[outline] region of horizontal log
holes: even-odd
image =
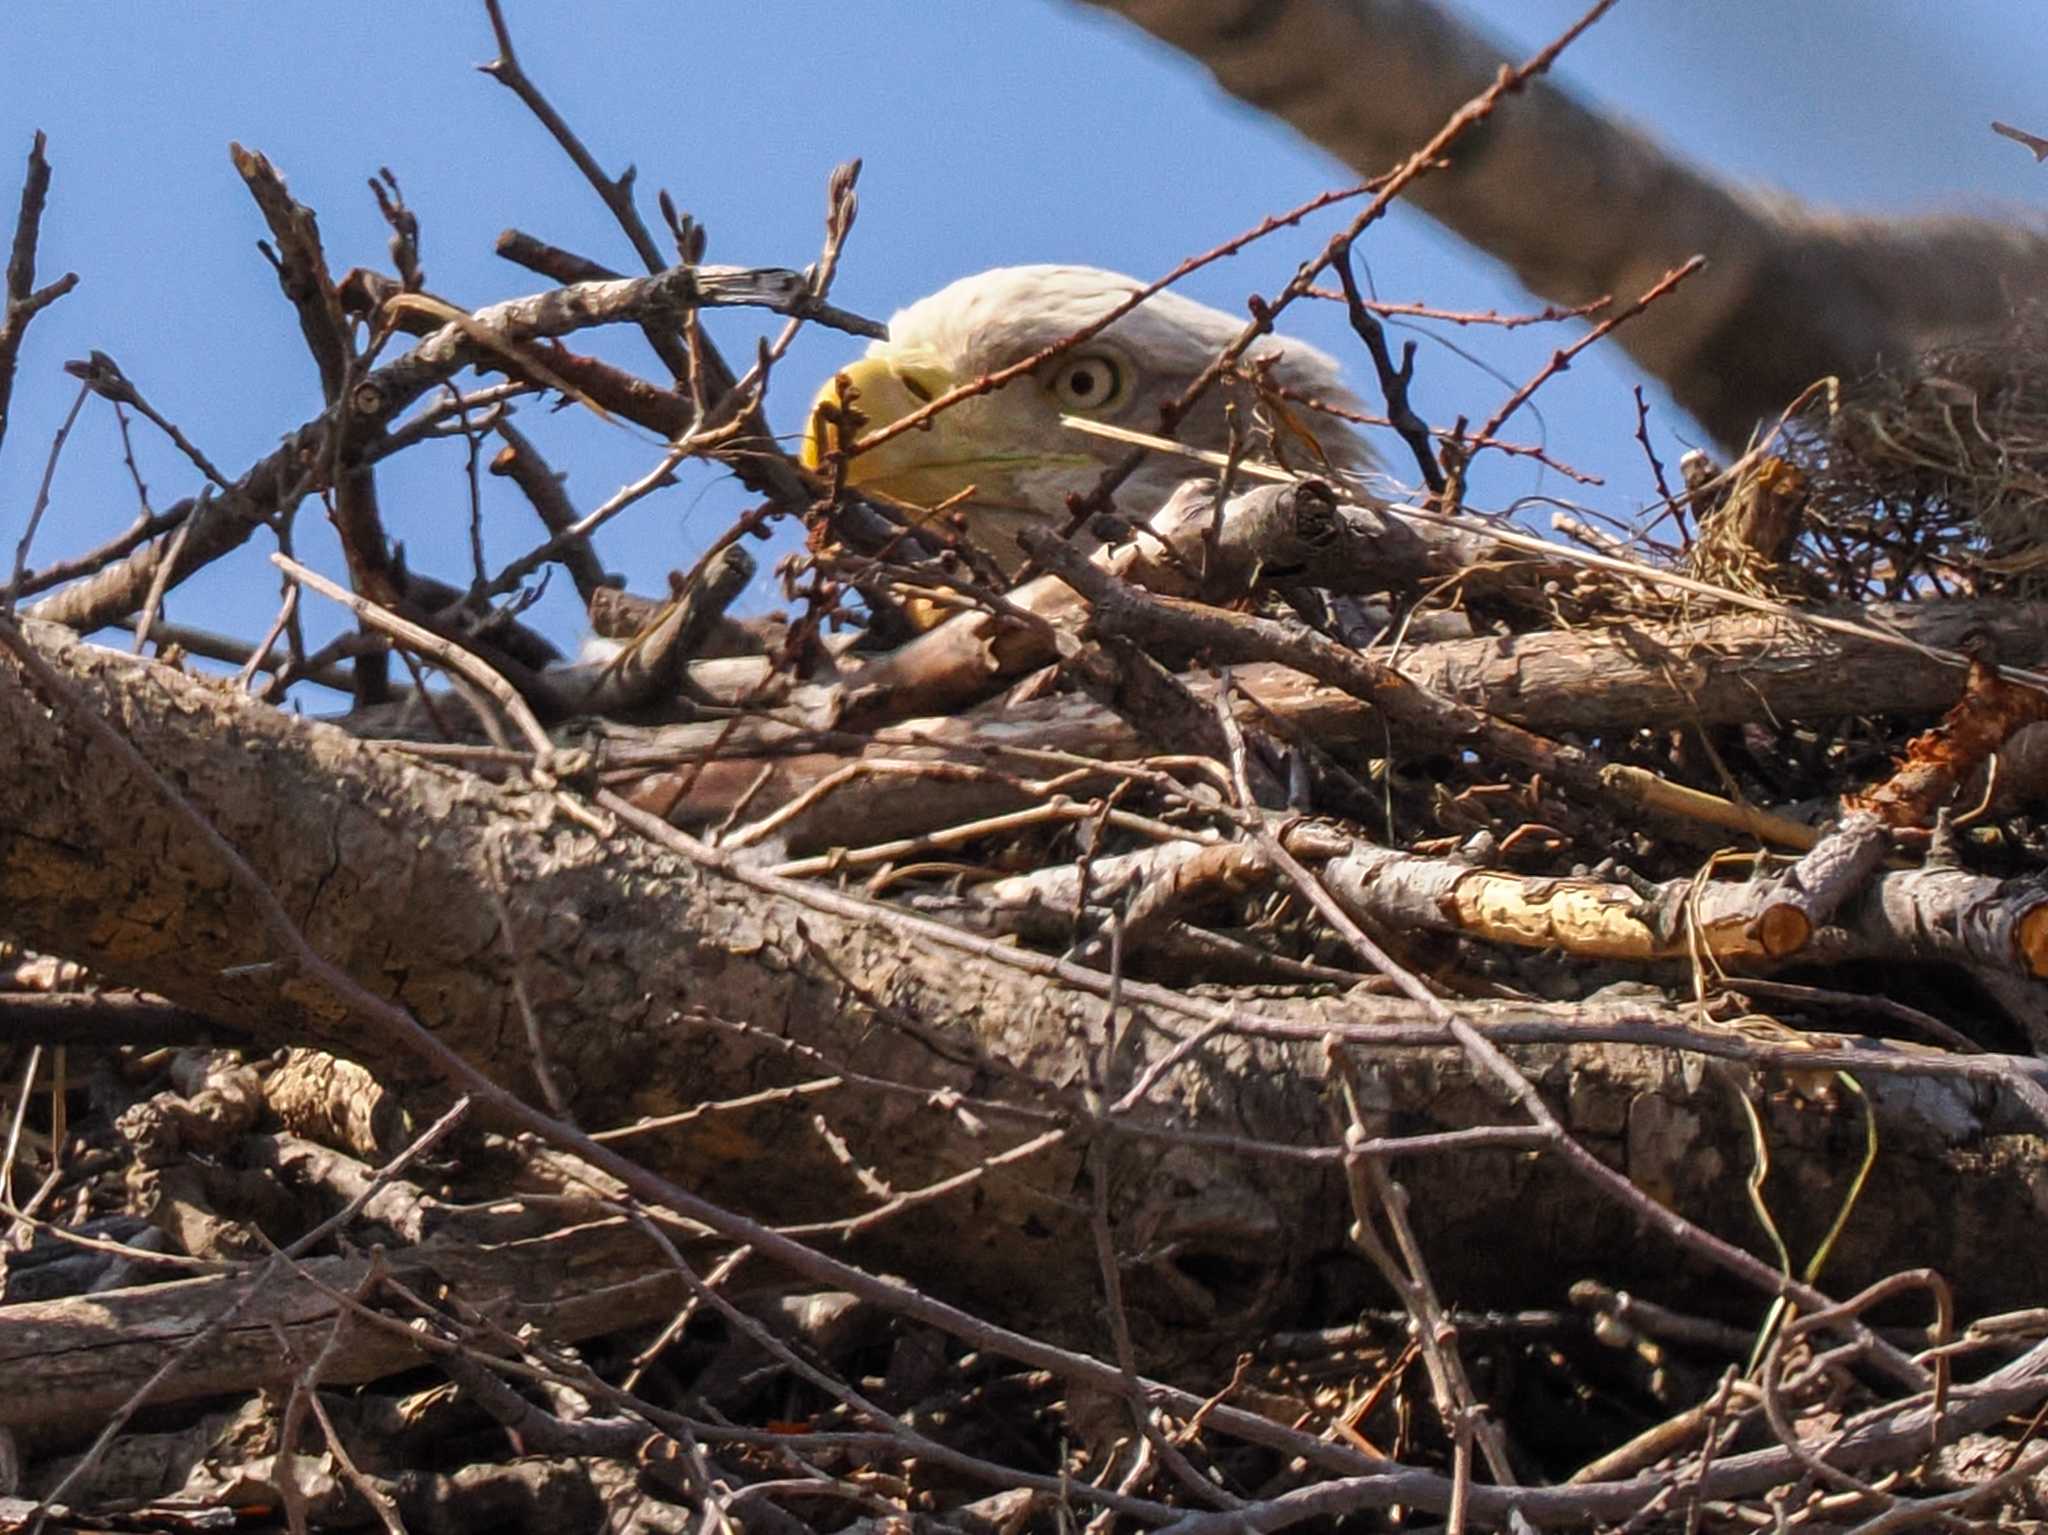
[[[1107,1006],[1100,975],[834,892],[622,837],[550,783],[497,784],[256,705],[218,686],[37,628],[34,642],[64,688],[118,727],[265,879],[319,951],[501,1082],[532,1086],[530,1047],[512,981],[522,980],[554,1078],[585,1126],[627,1128],[650,1116],[678,1116],[623,1143],[642,1160],[758,1217],[837,1230],[863,1258],[1034,1325],[1093,1340],[1102,1326],[1089,1221],[1072,1196],[1087,1167],[1109,1180],[1113,1221],[1131,1256],[1125,1296],[1146,1328],[1224,1325],[1275,1279],[1322,1274],[1349,1249],[1324,1084],[1331,1039],[1359,1053],[1380,1132],[1513,1122],[1513,1116],[1417,1004],[1372,996],[1203,999],[1129,981],[1119,991],[1115,1092],[1157,1069],[1123,1115],[1093,1126],[1084,1090]],[[1773,1149],[1772,1213],[1798,1248],[1831,1222],[1865,1144],[1858,1100],[1817,1089],[1837,1067],[1856,1070],[1876,1110],[1883,1153],[1828,1274],[1844,1290],[1901,1265],[1944,1264],[1968,1305],[2017,1303],[2039,1289],[2030,1251],[2002,1236],[2031,1222],[2042,1143],[1993,1064],[1906,1050],[1719,1033],[1649,991],[1573,1003],[1463,1002],[1460,1016],[1508,1047],[1590,1150],[1728,1241],[1760,1246],[1742,1183],[1751,1145],[1733,1098],[1741,1085],[1758,1094]],[[13,937],[237,1026],[257,1040],[363,1055],[396,1084],[420,1069],[363,1038],[348,1012],[279,963],[254,906],[154,785],[131,776],[66,698],[45,694],[11,658],[0,662],[0,921]],[[1478,1305],[1536,1271],[1670,1293],[1696,1261],[1550,1157],[1476,1147],[1402,1167],[1420,1191],[1415,1214],[1444,1290]],[[1011,1154],[1000,1172],[893,1210],[875,1187],[914,1191]]]
[[[1397,668],[1414,682],[1547,736],[1601,737],[1644,729],[1938,712],[1956,702],[1966,672],[1910,645],[1951,648],[1972,632],[1992,637],[2002,658],[2017,666],[2048,661],[2048,610],[2035,603],[1985,600],[1872,606],[1834,612],[1903,637],[1908,647],[1750,614],[1673,624],[1614,624],[1586,630],[1440,641],[1396,653]],[[791,853],[861,845],[1016,808],[1034,793],[985,770],[1036,780],[1057,770],[1003,753],[1006,747],[1042,748],[1109,763],[1145,750],[1130,724],[1086,698],[1062,695],[977,714],[907,720],[875,730],[865,744],[804,727],[763,721],[672,726],[636,741],[617,761],[681,763],[673,772],[654,771],[640,795],[682,826],[721,822],[743,803],[750,817],[774,811],[860,763],[846,792],[825,798],[776,830]],[[1378,755],[1390,743],[1369,706],[1284,665],[1239,667],[1234,679],[1282,723],[1329,748],[1363,747]]]
[[[333,1294],[354,1295],[376,1263],[417,1295],[445,1285],[463,1302],[510,1331],[535,1324],[556,1342],[568,1342],[667,1318],[685,1293],[680,1279],[662,1266],[658,1249],[621,1219],[589,1222],[497,1243],[470,1240],[434,1242],[385,1255],[313,1258],[297,1266],[263,1260],[229,1273],[0,1308],[0,1368],[11,1388],[0,1395],[0,1426],[52,1441],[105,1420],[173,1356],[235,1307],[231,1320],[194,1348],[147,1398],[155,1405],[286,1385],[294,1365],[278,1348],[280,1330],[301,1361],[324,1357],[323,1385],[357,1385],[414,1367],[431,1357],[399,1331],[345,1319]],[[337,1323],[349,1328],[346,1346],[323,1353]]]

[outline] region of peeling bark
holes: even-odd
[[[1441,641],[1392,652],[1391,663],[1416,685],[1542,734],[1599,736],[1619,731],[1744,723],[1762,718],[1809,719],[1938,712],[1955,702],[1967,673],[1923,651],[1770,617],[1743,615],[1664,624],[1618,623],[1577,630]],[[856,793],[829,797],[793,816],[778,834],[793,853],[854,846],[1014,808],[1033,797],[989,770],[1043,775],[998,748],[1030,745],[1110,762],[1143,750],[1132,725],[1084,697],[1062,696],[1005,707],[998,713],[907,720],[878,730],[872,743],[823,746],[817,729],[766,720],[675,726],[622,750],[607,745],[608,762],[687,763],[675,772],[654,771],[640,792],[641,801],[685,826],[718,822],[743,803],[762,816],[863,760]],[[1400,756],[1404,746],[1363,702],[1280,664],[1255,664],[1238,668],[1234,679],[1275,717],[1333,751]],[[2048,652],[2048,634],[2036,603],[1977,601],[1870,605],[1837,613],[1928,646],[1951,647],[1972,632],[1989,632],[2013,665],[2037,664]],[[833,695],[826,688],[798,688],[788,706],[822,717]],[[921,763],[920,777],[879,765]]]

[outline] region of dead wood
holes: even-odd
[[[1841,217],[1731,186],[1591,108],[1548,80],[1532,81],[1479,138],[1455,149],[1455,174],[1422,178],[1408,195],[1418,207],[1512,267],[1532,292],[1565,304],[1644,291],[1658,274],[1702,253],[1710,266],[1682,292],[1618,332],[1618,341],[1724,443],[1737,447],[1818,377],[1856,378],[1885,362],[1905,368],[1929,348],[2003,326],[2016,295],[2048,293],[2048,237],[2017,224],[1962,217],[1909,220]],[[1379,176],[1514,60],[1434,0],[1274,0],[1248,8],[1234,0],[1088,0],[1125,17],[1205,65],[1225,89],[1285,121],[1363,176]]]
[[[204,1042],[224,1032],[213,1019],[136,992],[55,993],[0,991],[0,1030],[9,1040],[56,1043],[190,1044]]]
[[[506,445],[490,462],[489,473],[510,479],[517,484],[550,534],[559,537],[577,521],[560,477],[553,471],[527,436],[505,419],[494,422],[493,428]],[[591,605],[602,592],[615,591],[618,585],[605,573],[588,543],[579,541],[564,549],[561,559],[585,605]]]
[[[1728,725],[1775,718],[1824,719],[1873,713],[1930,714],[1954,704],[1965,684],[1965,671],[1920,647],[1951,649],[1973,633],[1995,634],[2001,654],[2020,665],[2048,659],[2048,626],[2034,603],[1989,600],[1874,604],[1830,614],[1909,642],[1812,629],[1787,619],[1742,615],[1673,622],[1619,621],[1577,630],[1441,641],[1387,652],[1397,672],[1422,688],[1545,734],[1601,737],[1644,729]],[[716,824],[743,806],[756,815],[795,806],[774,825],[782,847],[806,853],[906,836],[1025,805],[1060,771],[1049,757],[1034,763],[1020,753],[1030,748],[1106,764],[1142,755],[1138,733],[1114,712],[1074,695],[1036,700],[978,714],[907,720],[841,741],[824,732],[840,693],[799,687],[786,694],[779,713],[792,720],[680,726],[606,749],[607,762],[650,770],[635,797],[685,825]],[[1409,746],[1358,699],[1281,664],[1240,666],[1234,678],[1269,714],[1332,749],[1398,757]],[[986,686],[991,652],[976,634],[1028,635],[998,619],[969,614],[909,648],[962,641],[973,650],[962,666]],[[692,676],[736,699],[758,684],[767,668],[739,662],[695,669]],[[1114,774],[1076,761],[1073,794]]]
[[[263,1079],[262,1092],[267,1109],[285,1128],[361,1158],[380,1162],[395,1154],[409,1137],[408,1115],[398,1099],[361,1065],[314,1050],[291,1049]]]
[[[140,606],[168,560],[173,582],[240,546],[266,518],[280,515],[328,483],[336,460],[338,430],[351,442],[368,442],[423,393],[473,363],[520,357],[520,344],[651,313],[666,313],[679,303],[786,304],[802,285],[796,274],[782,271],[678,266],[646,279],[597,282],[506,301],[435,329],[411,351],[357,378],[346,399],[288,434],[282,446],[246,470],[217,500],[198,496],[169,509],[168,514],[194,519],[186,537],[143,546],[114,565],[35,604],[32,615],[88,632],[121,620]],[[553,380],[555,370],[527,355],[526,363]],[[40,590],[43,582],[29,581],[23,591]]]
[[[857,1037],[862,1079],[901,1087],[835,1102],[833,1128],[895,1190],[917,1189],[1084,1115],[1071,1095],[1103,1008],[1087,975],[809,888],[682,860],[600,832],[556,790],[496,786],[248,703],[201,682],[37,629],[38,643],[256,865],[322,952],[377,991],[403,999],[442,1040],[503,1081],[525,1082],[533,1065],[511,1001],[516,973],[537,1011],[550,1066],[587,1124],[681,1114],[681,1122],[633,1138],[636,1155],[784,1221],[837,1223],[870,1201],[793,1097],[712,1116],[695,1106],[836,1067]],[[1126,986],[1129,1078],[1173,1053],[1160,1098],[1115,1131],[1118,1220],[1172,1254],[1154,1290],[1132,1275],[1136,1300],[1184,1316],[1183,1273],[1258,1251],[1257,1275],[1309,1269],[1342,1239],[1313,1147],[1327,1144],[1321,1043],[1332,1035],[1362,1048],[1390,1124],[1457,1127],[1496,1120],[1499,1108],[1409,1003],[1325,997],[1242,1009]],[[58,786],[106,769],[77,720],[48,709],[12,666],[0,705],[19,768],[0,783],[0,891],[22,938],[64,944],[108,978],[147,973],[163,994],[273,1041],[359,1049],[349,1017],[278,969],[239,897],[145,786],[83,798]],[[1741,1240],[1749,1219],[1724,1152],[1701,1156],[1696,1137],[1730,1110],[1733,1088],[1662,1045],[1698,1041],[1681,1014],[1650,998],[1588,1007],[1474,1003],[1467,1016],[1524,1054],[1579,1131],[1648,1187]],[[1963,1289],[1984,1299],[2029,1294],[2032,1264],[2003,1244],[1967,1235],[2021,1216],[2033,1141],[1994,1075],[1960,1079],[1909,1054],[1873,1088],[1886,1150],[1871,1197],[1888,1218],[1856,1230],[1837,1270],[1846,1282],[1941,1253]],[[1476,1297],[1508,1273],[1613,1274],[1618,1251],[1653,1285],[1673,1254],[1632,1242],[1635,1213],[1575,1196],[1557,1166],[1477,1152],[1417,1169],[1433,1192],[1415,1213],[1445,1283]],[[1057,1142],[974,1189],[974,1239],[964,1244],[943,1200],[878,1221],[861,1248],[946,1287],[1089,1330],[1094,1303],[1072,1283],[1087,1242],[1066,1197],[1078,1148]],[[1770,1117],[1781,1171],[1796,1162],[1780,1223],[1822,1220],[1860,1134],[1840,1116],[1788,1110]],[[901,1097],[943,1090],[977,1104],[972,1124],[938,1112],[904,1119]],[[518,959],[498,943],[489,886],[502,878]],[[1539,1204],[1555,1214],[1540,1226],[1500,1227],[1502,1209]],[[1204,1028],[1219,1032],[1192,1055],[1181,1041]],[[1957,1156],[1971,1161],[1967,1198],[1957,1194]]]
[[[226,1274],[0,1308],[0,1355],[13,1388],[0,1396],[0,1425],[60,1443],[102,1420],[154,1375],[170,1354],[234,1305],[235,1317],[152,1393],[153,1402],[185,1401],[277,1386],[292,1368],[279,1349],[278,1334],[311,1358],[340,1322],[349,1332],[348,1347],[337,1352],[323,1377],[331,1385],[359,1384],[406,1370],[433,1356],[403,1326],[352,1320],[342,1299],[383,1273],[420,1295],[446,1284],[465,1304],[509,1329],[539,1323],[564,1341],[658,1320],[674,1310],[679,1281],[661,1269],[644,1237],[616,1219],[538,1232],[524,1215],[495,1241],[477,1221],[445,1240],[374,1257],[312,1258],[296,1264],[260,1261]]]
[[[1414,523],[1365,502],[1342,502],[1316,480],[1265,486],[1229,497],[1219,509],[1216,483],[1198,479],[1186,483],[1149,520],[1142,534],[1092,558],[1106,573],[1163,594],[1227,604],[1266,584],[1350,593],[1412,593],[1425,583],[1457,581],[1475,603],[1517,596],[1525,607],[1539,604],[1542,585],[1567,571],[1538,561],[1493,561],[1496,549],[1482,532]],[[834,723],[855,727],[961,706],[1060,656],[1059,631],[1075,627],[1085,607],[1066,583],[1049,574],[1021,583],[988,610],[963,613],[847,677],[820,708]]]
[[[38,313],[77,285],[77,273],[69,273],[40,288],[35,285],[37,247],[51,179],[45,136],[37,131],[31,145],[5,273],[5,295],[0,304],[0,440],[5,438],[19,352],[29,324]]]
[[[1973,659],[1965,691],[1934,729],[1911,740],[1890,778],[1866,792],[1844,797],[1847,807],[1870,811],[1894,826],[1924,826],[1953,798],[1958,788],[2021,731],[2048,719],[2048,696],[2036,689],[2007,682],[1981,657],[1995,652],[1995,639],[1983,634],[1972,634]]]
[[[2033,879],[2002,881],[1940,866],[1898,871],[1865,883],[1883,848],[1876,844],[1831,894],[1839,902],[1844,882],[1858,893],[1833,928],[1817,928],[1807,880],[1822,882],[1815,872],[1841,860],[1835,846],[1824,842],[1785,875],[1757,884],[1688,880],[1651,888],[1586,880],[1525,877],[1362,847],[1333,860],[1324,877],[1356,907],[1391,927],[1471,934],[1502,942],[1596,957],[1646,959],[1688,957],[1744,969],[1785,963],[1813,948],[1816,956],[1933,962],[1944,960],[2033,982],[2048,978],[2048,894]],[[2048,1044],[2048,1022],[2031,1015],[2023,1020],[2037,1049]]]
[[[349,587],[280,552],[292,597],[259,643],[206,638],[245,669],[232,687],[113,654],[0,608],[0,929],[59,958],[15,966],[19,986],[148,985],[105,1015],[215,1025],[273,1053],[140,1049],[37,1022],[0,1161],[0,1356],[29,1388],[0,1409],[0,1495],[14,1489],[13,1422],[37,1450],[36,1494],[188,1525],[261,1506],[291,1525],[883,1528],[920,1509],[989,1535],[1057,1511],[1220,1532],[1399,1504],[1464,1527],[1632,1521],[1770,1494],[1781,1522],[1877,1508],[1880,1528],[2015,1491],[2045,1460],[1998,1422],[2039,1407],[2048,1359],[2033,1312],[2040,1267],[2027,1243],[2048,1119],[2042,1040],[2048,922],[2028,815],[1950,814],[1964,781],[2004,762],[2044,633],[2032,607],[1924,599],[2001,587],[1939,537],[1856,549],[1834,435],[1688,483],[1673,544],[1643,546],[1581,522],[1568,552],[1463,506],[1468,459],[1550,378],[1624,320],[1678,376],[1758,361],[1734,321],[1770,250],[1666,319],[1699,260],[1673,261],[1468,431],[1432,434],[1349,269],[1355,240],[1410,186],[1454,203],[1516,161],[1529,120],[1568,142],[1588,121],[1537,79],[1610,2],[1449,112],[1297,274],[1161,397],[1160,430],[1229,427],[1191,452],[1230,488],[1305,453],[1330,478],[1231,492],[1179,477],[1175,444],[1102,419],[1101,478],[1031,543],[1033,578],[1007,591],[961,497],[930,508],[846,497],[860,401],[842,378],[798,466],[769,437],[763,394],[800,322],[881,333],[825,301],[854,216],[855,163],[830,177],[822,252],[803,273],[703,266],[704,232],[664,197],[670,267],[634,203],[525,74],[496,0],[493,74],[531,108],[616,218],[650,276],[632,280],[516,233],[502,249],[562,286],[474,313],[426,293],[417,222],[388,171],[373,184],[397,271],[330,278],[315,222],[264,158],[239,151],[328,406],[234,482],[99,353],[72,371],[167,434],[210,489],[89,553],[14,582],[83,627],[154,610],[169,586],[318,492],[341,528]],[[497,427],[547,541],[455,584],[388,559],[371,475],[395,451]],[[1344,484],[1255,349],[1333,269],[1431,504],[1396,507]],[[692,458],[727,465],[760,495],[653,606],[615,590],[588,539]],[[541,390],[660,433],[658,461],[587,513],[503,416]],[[398,649],[418,685],[334,730],[270,708],[295,679]],[[517,627],[553,562],[627,654],[580,672]],[[1977,659],[1964,696],[1889,793],[1938,820],[1931,834],[1823,816],[1963,689],[1960,649]],[[753,571],[740,544],[786,516],[814,535],[777,573],[794,613],[748,631],[721,616]],[[138,1410],[260,1391],[152,1482]],[[1054,363],[1085,331],[917,399],[868,445]],[[729,301],[786,317],[738,376],[705,338],[700,308]],[[652,382],[555,339],[605,322],[637,325],[668,374]],[[366,633],[307,656],[293,605],[302,589],[345,604]],[[1225,30],[1219,49],[1256,49],[1308,13],[1288,0]],[[1343,192],[1274,216],[1166,280],[1321,211]],[[0,354],[42,301],[14,260]],[[345,1390],[429,1362],[449,1386]],[[463,366],[493,382],[397,413]],[[1646,163],[1593,123],[1589,164]],[[1733,835],[1802,849],[1796,862],[1725,846]],[[1858,325],[1853,303],[1816,325],[1833,347]],[[39,145],[15,255],[41,211]],[[1839,614],[1779,602],[1833,591]],[[420,343],[368,371],[395,332]]]
[[[606,660],[545,673],[533,678],[525,696],[554,719],[579,714],[629,713],[642,707],[670,705],[683,691],[690,661],[700,655],[706,638],[724,619],[724,612],[752,580],[757,566],[746,550],[735,545],[719,551],[702,574],[649,619],[618,654]]]
[[[1365,845],[1314,822],[1295,822],[1279,834],[1291,851],[1318,864],[1333,893],[1382,930],[1438,932],[1598,959],[1691,959],[1746,971],[1765,970],[1804,958],[1810,945],[1834,959],[1870,954],[1952,960],[2037,980],[2048,974],[2048,900],[2027,881],[2012,886],[1938,869],[1907,870],[1872,880],[1889,844],[1876,818],[1854,815],[1797,863],[1763,880],[1679,880],[1660,885],[1525,876]],[[925,898],[920,909],[952,912],[983,930],[1018,933],[1051,943],[1073,931],[1082,914],[1104,915],[1121,907],[1125,953],[1142,950],[1150,925],[1193,905],[1214,905],[1278,875],[1256,848],[1238,842],[1188,840],[989,882],[951,900]],[[1075,952],[1104,959],[1100,941]]]
[[[271,230],[277,246],[272,259],[281,289],[297,311],[301,332],[316,363],[324,398],[337,423],[325,480],[332,492],[332,513],[353,587],[385,606],[396,604],[402,594],[379,507],[374,470],[367,462],[386,422],[366,419],[358,428],[354,410],[339,407],[356,382],[360,370],[354,334],[347,321],[325,257],[314,212],[291,197],[280,174],[266,157],[231,143],[230,156]],[[376,703],[388,697],[388,655],[373,649],[355,658],[354,693],[359,702]],[[152,609],[177,571],[167,566],[152,590]]]

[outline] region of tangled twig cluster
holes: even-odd
[[[502,250],[554,286],[472,312],[424,291],[416,215],[383,177],[395,272],[332,276],[312,218],[261,154],[237,153],[323,380],[325,408],[237,475],[219,469],[102,354],[72,367],[89,397],[164,430],[203,488],[88,555],[35,565],[25,538],[6,594],[0,859],[16,968],[0,1009],[21,1081],[0,1175],[6,1220],[7,1522],[384,1528],[1259,1529],[1360,1514],[1419,1528],[1902,1529],[2039,1513],[2048,1354],[2028,1225],[2048,1115],[2048,906],[2029,809],[2044,633],[2031,606],[1988,588],[2036,514],[2032,391],[2017,361],[1949,360],[1873,405],[1833,402],[1721,473],[1695,462],[1638,527],[1544,539],[1469,504],[1470,466],[1585,342],[1565,347],[1478,429],[1430,427],[1349,268],[1352,246],[1393,197],[1606,7],[1484,94],[1390,176],[1275,216],[1199,264],[1353,197],[1366,203],[1197,382],[1213,385],[1290,302],[1344,301],[1428,493],[1410,506],[1232,453],[1095,552],[1045,531],[1020,581],[781,452],[761,407],[798,324],[877,332],[828,298],[854,226],[856,166],[833,176],[822,253],[804,272],[705,266],[701,230],[662,200],[673,261],[520,65],[496,5],[494,66],[582,169],[649,270],[633,279],[516,234]],[[518,487],[542,532],[520,557],[453,583],[405,568],[380,524],[378,465],[445,435]],[[620,590],[593,541],[693,456],[726,465],[759,499],[655,600]],[[647,472],[581,513],[513,413],[546,393],[659,435]],[[271,632],[250,645],[166,623],[165,593],[260,535],[289,583]],[[534,577],[558,563],[621,656],[567,667],[523,620]],[[783,574],[793,617],[735,618],[753,534],[787,516],[821,535]],[[36,146],[0,329],[0,381],[56,284],[34,288],[42,146]],[[231,684],[82,644],[108,625],[242,668]],[[728,304],[784,317],[743,372],[721,358],[699,316]],[[571,347],[596,325],[638,327],[668,374],[651,380]],[[317,497],[342,535],[345,583],[295,557],[291,518]],[[309,651],[298,619],[306,593],[343,603],[359,628]],[[353,693],[339,730],[273,706],[308,682]],[[1071,533],[1111,510],[1126,466],[1071,510]],[[1684,281],[1683,267],[1602,320],[1595,339]],[[1128,448],[1162,455],[1193,391]]]

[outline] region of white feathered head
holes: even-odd
[[[962,400],[928,422],[851,458],[848,483],[916,509],[947,505],[956,527],[1010,572],[1023,562],[1013,534],[1022,527],[1063,524],[1068,494],[1085,494],[1128,447],[1063,426],[1061,416],[1077,416],[1156,433],[1161,405],[1176,398],[1241,332],[1244,321],[1171,292],[1160,292],[1091,337],[991,393]],[[1132,277],[1084,266],[1031,265],[1000,268],[961,279],[893,315],[888,336],[819,392],[804,445],[804,461],[816,468],[840,443],[827,418],[845,383],[870,435],[962,385],[1031,357],[1100,320],[1144,287]],[[1356,412],[1361,404],[1341,385],[1336,361],[1305,342],[1268,336],[1253,344],[1234,376],[1206,394],[1174,434],[1189,446],[1220,452],[1228,447],[1227,402],[1235,402],[1253,457],[1275,457],[1307,472],[1358,471],[1371,466],[1370,450],[1344,421],[1299,402],[1311,399]],[[1154,453],[1118,491],[1118,506],[1134,517],[1150,515],[1180,483],[1204,472],[1184,458]],[[1258,391],[1244,379],[1262,375],[1276,388]]]

